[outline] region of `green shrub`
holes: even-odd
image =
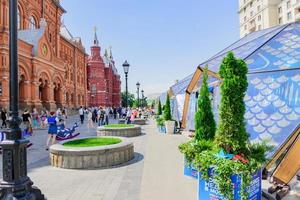
[[[158,108],[157,115],[162,115],[162,107],[160,99],[158,101]]]
[[[200,140],[202,141],[191,140],[191,141],[181,144],[179,147],[180,152],[184,154],[188,165],[192,163],[197,155],[203,151],[210,150],[212,150],[213,146],[213,142],[210,140]]]
[[[167,93],[166,105],[165,103],[164,114],[164,118],[167,122],[168,121],[172,120],[171,111],[170,98],[168,94]]]
[[[157,125],[158,126],[164,126],[165,121],[163,117],[162,116],[158,116],[157,121],[156,119]]]
[[[235,58],[233,53],[231,51],[223,60],[222,64],[221,64],[219,73],[221,78],[223,79],[221,86],[221,93],[222,97],[221,100],[219,113],[220,117],[220,121],[219,126],[217,131],[216,140],[218,146],[226,151],[226,153],[238,154],[242,154],[246,155],[250,152],[247,152],[246,146],[248,142],[249,135],[246,131],[244,116],[246,108],[245,109],[244,97],[248,87],[247,76],[248,69],[246,64],[243,60]]]
[[[195,138],[197,141],[204,140],[213,140],[215,136],[216,128],[216,124],[214,118],[213,111],[212,113],[211,101],[209,95],[209,90],[207,81],[208,79],[208,71],[207,66],[204,70],[203,75],[203,80],[202,85],[200,90],[200,94],[198,100],[198,109],[195,115]]]

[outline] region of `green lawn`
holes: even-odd
[[[121,139],[115,138],[88,138],[86,139],[82,139],[70,141],[63,144],[64,146],[69,147],[91,147],[102,146],[116,144],[121,142]]]
[[[106,125],[103,127],[108,128],[116,128],[114,129],[123,128],[132,128],[135,126],[132,124],[109,124],[111,125]]]

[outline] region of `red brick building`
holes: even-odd
[[[100,47],[96,32],[95,33],[93,45],[91,48],[91,55],[88,60],[87,77],[88,75],[88,102],[89,106],[111,106],[109,107],[116,106],[114,107],[120,106],[121,98],[121,85],[120,76],[117,71],[113,58],[111,49],[109,54],[107,49],[102,57],[101,54],[101,47]]]
[[[59,0],[19,0],[18,11],[19,48],[18,52],[19,56],[19,85],[20,107],[25,107],[30,108],[35,107],[40,108],[44,107],[52,110],[64,106],[73,108],[82,105],[87,105],[87,75],[87,55],[80,39],[72,36],[65,26],[61,24],[61,18],[65,11],[61,6]],[[9,37],[8,0],[0,0],[0,107],[8,107],[9,99],[9,56],[8,41]],[[109,98],[114,98],[110,95]]]

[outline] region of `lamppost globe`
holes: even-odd
[[[125,62],[123,64],[124,73],[127,74],[128,74],[130,65],[127,61],[126,59]]]
[[[140,83],[138,82],[136,84],[138,90],[140,87]]]

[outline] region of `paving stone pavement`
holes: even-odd
[[[149,125],[143,126],[143,135],[138,137],[130,138],[135,147],[135,159],[123,165],[108,169],[86,170],[72,170],[55,168],[49,165],[49,152],[45,150],[45,144],[47,136],[47,130],[35,130],[33,135],[30,139],[34,145],[28,149],[28,174],[36,186],[38,186],[49,200],[140,200],[138,199],[153,200],[167,199],[178,200],[186,199],[188,200],[195,199],[196,187],[196,182],[183,176],[182,165],[183,159],[179,152],[177,147],[182,141],[187,140],[182,136],[175,136],[159,135],[154,127],[153,121]],[[81,134],[80,137],[92,136],[96,136],[96,129],[92,129],[88,131],[86,124],[80,126],[78,130]],[[70,118],[68,123],[71,127],[75,121],[78,122],[79,118],[76,116]],[[0,162],[2,163],[2,156],[0,156]],[[0,165],[0,169],[2,172],[2,164]]]

